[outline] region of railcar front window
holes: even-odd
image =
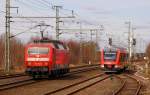
[[[115,61],[116,59],[116,53],[104,53],[104,60],[108,60]]]
[[[49,50],[49,48],[37,47],[33,47],[28,49],[28,54],[48,54]]]

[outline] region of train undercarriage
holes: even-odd
[[[48,76],[48,77],[55,76],[60,76],[69,72],[69,68],[63,68],[59,69],[51,70],[47,67],[29,67],[26,69],[26,73],[33,77],[34,78],[39,78],[45,76],[43,77]]]

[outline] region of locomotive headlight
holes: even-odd
[[[101,65],[102,68],[104,68],[104,65]]]

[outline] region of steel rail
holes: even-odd
[[[142,86],[141,82],[132,76],[130,75],[124,74],[124,76],[125,76],[135,81],[136,81],[137,85],[135,88],[136,89],[132,89],[136,91],[135,92],[133,95],[138,95]],[[127,84],[127,80],[124,80],[124,82],[122,78],[123,83],[122,84],[120,87],[121,88],[116,89],[118,90],[112,93],[114,94],[111,95],[118,95],[124,88],[125,90],[125,85]],[[118,77],[119,77],[119,76],[118,75]],[[120,78],[121,78],[121,77],[120,76]]]
[[[23,73],[17,73],[19,74],[15,74],[5,75],[0,75],[0,79],[4,79],[13,78],[17,77],[28,76],[27,74]],[[90,67],[90,68],[95,66],[99,66],[99,64],[93,64],[91,65],[86,65],[74,67],[70,67],[70,70],[77,69],[81,69],[79,68],[83,69],[84,67],[87,68],[85,67]]]
[[[82,83],[84,83],[99,77],[102,76],[106,75],[103,73],[104,74],[99,74],[93,77],[80,81],[70,85],[63,87],[59,89],[57,89],[53,91],[49,92],[43,95],[49,95],[54,94],[59,92],[73,87],[78,85]],[[78,89],[79,90],[76,90],[66,95],[72,95],[70,94],[76,93],[91,86],[111,76],[106,76],[108,77],[105,77],[101,79],[100,80],[88,85]]]
[[[33,80],[32,78],[31,78],[24,80],[20,80],[16,82],[9,83],[3,84],[0,85],[0,91],[5,90],[7,90],[13,88],[27,85],[39,82],[41,82],[37,80]],[[98,67],[94,67],[92,68],[86,68],[79,70],[78,69],[75,71],[70,72],[60,77],[62,78],[67,77],[74,74],[82,73],[94,70],[99,69]],[[54,76],[53,78],[55,78]]]
[[[130,75],[126,75],[128,74],[125,75],[131,78],[136,81],[137,81],[138,87],[137,85],[137,89],[135,95],[138,95],[142,86],[142,85],[141,81],[137,80],[137,79]]]
[[[2,75],[1,74],[0,79],[5,79],[17,77],[26,76],[28,76],[24,73],[18,73],[20,74],[16,74],[6,75]]]
[[[0,91],[7,90],[13,88],[27,85],[32,84],[37,82],[39,81],[35,81],[32,79],[28,79],[26,80],[20,81],[6,84],[0,85]]]

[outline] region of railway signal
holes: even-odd
[[[112,46],[112,38],[109,38],[109,45]]]
[[[135,46],[136,44],[136,40],[137,39],[133,38],[133,43],[131,44]]]

